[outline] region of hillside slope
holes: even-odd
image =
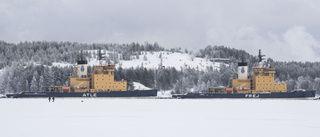
[[[175,53],[164,51],[160,51],[162,52],[144,52],[143,51],[141,55],[133,56],[132,55],[131,60],[122,60],[119,58],[117,59],[119,63],[115,63],[116,67],[122,67],[123,69],[127,69],[132,67],[134,68],[143,66],[144,68],[151,69],[155,69],[159,68],[162,59],[162,66],[167,68],[168,67],[173,67],[178,70],[181,70],[181,68],[188,68],[195,69],[200,71],[204,71],[208,68],[212,67],[214,69],[219,69],[220,65],[225,64],[223,63],[217,62],[213,62],[207,59],[198,57],[195,57],[192,55],[184,53],[179,53],[175,52]],[[95,58],[87,58],[88,62],[88,66],[90,66],[99,65],[99,61]],[[66,66],[75,65],[73,64],[62,62],[53,62],[52,65],[55,66],[65,67]],[[96,50],[91,50],[89,51],[85,51],[92,54],[91,56],[95,56],[93,54],[97,54],[99,52]],[[110,57],[111,52],[107,51],[105,51],[104,56],[106,56],[106,58]],[[102,63],[107,64],[107,60]]]

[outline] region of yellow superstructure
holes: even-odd
[[[114,78],[115,65],[102,65],[102,60],[101,58],[99,59],[100,65],[98,66],[94,66],[93,69],[93,73],[91,73],[87,74],[87,61],[83,61],[82,58],[79,62],[78,60],[77,72],[78,76],[76,77],[69,77],[70,87],[70,92],[93,92],[91,93],[99,92],[120,91],[127,91],[127,81],[124,80],[120,81],[115,81]],[[101,57],[101,53],[99,52],[99,53]]]
[[[123,81],[115,81],[114,78],[115,65],[108,65],[104,66],[94,66],[94,68],[93,73],[87,75],[89,76],[85,78],[74,77],[70,77],[70,85],[71,91],[78,92],[99,92],[118,91],[127,91],[127,81],[121,80]]]
[[[259,93],[263,92],[267,93],[276,92],[287,92],[287,87],[286,83],[275,83],[274,79],[275,67],[271,68],[253,68],[253,74],[247,77],[249,78],[245,79],[230,79],[229,82],[229,88],[233,88],[233,91],[236,93]]]
[[[244,62],[238,63],[238,70],[237,68],[238,73],[238,77],[237,79],[231,78],[229,79],[229,83],[226,89],[221,92],[234,93],[244,94],[251,93],[262,93],[283,92],[287,92],[287,84],[285,83],[275,83],[275,79],[274,75],[276,71],[275,72],[276,67],[263,67],[263,61],[262,63],[263,58],[261,58],[265,55],[261,55],[261,51],[259,51],[259,64],[257,67],[253,68],[253,74],[248,76],[247,67],[247,63]],[[208,92],[212,92],[217,91],[216,88],[210,88]]]

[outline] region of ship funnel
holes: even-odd
[[[238,64],[238,68],[237,69],[238,75],[238,79],[248,79],[248,67],[247,63],[243,62],[239,63]]]
[[[80,60],[78,60],[77,65],[77,74],[79,78],[86,78],[87,76],[87,60],[86,62],[83,58],[82,50],[80,56]]]

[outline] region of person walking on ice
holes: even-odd
[[[51,97],[48,98],[49,102],[51,101]]]
[[[52,98],[52,102],[54,102],[55,98],[53,96]]]

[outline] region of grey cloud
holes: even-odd
[[[243,49],[255,55],[258,49],[263,49],[267,56],[279,60],[289,60],[316,61],[320,58],[318,54],[320,35],[319,31],[320,18],[318,18],[320,11],[320,2],[311,0],[291,0],[287,1],[281,0],[274,1],[264,0],[257,1],[251,0],[229,0],[223,1],[213,0],[178,0],[174,1],[164,0],[159,1],[141,0],[69,0],[29,0],[19,1],[15,0],[5,1],[0,1],[0,39],[10,42],[14,42],[38,40],[57,41],[73,41],[91,43],[98,42],[107,42],[128,43],[135,42],[144,43],[145,41],[156,42],[167,48],[180,46],[181,48],[196,49],[203,48],[208,45],[223,45]]]

